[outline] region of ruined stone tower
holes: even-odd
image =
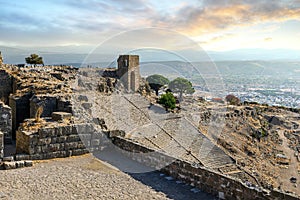
[[[117,75],[118,77],[122,82],[125,88],[129,91],[133,92],[137,91],[139,87],[140,75],[139,60],[139,56],[137,55],[120,55],[117,61],[118,62],[118,66]]]

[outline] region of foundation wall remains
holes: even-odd
[[[2,136],[0,137],[3,137],[3,141],[8,144],[12,142],[12,112],[10,107],[1,102],[0,103],[0,129]]]
[[[97,133],[91,124],[86,124],[64,125],[54,124],[53,123],[54,127],[45,127],[38,130],[32,131],[23,131],[19,129],[17,132],[16,149],[17,155],[17,159],[30,159],[34,160],[43,159],[47,159],[65,157],[85,154],[90,151],[99,150],[102,136],[102,133]]]
[[[12,93],[13,89],[12,82],[13,84],[12,78],[5,70],[1,69],[0,72],[0,97],[4,103],[7,103],[9,98],[9,95]]]
[[[21,123],[26,119],[30,117],[30,103],[29,98],[30,100],[31,96],[30,94],[25,94],[21,96],[13,96],[11,95],[9,99],[9,106],[11,107],[12,111],[12,139],[14,140],[16,139],[16,135],[15,133],[20,123]]]
[[[70,101],[62,98],[58,96],[44,95],[34,95],[30,100],[30,118],[34,118],[38,108],[41,106],[43,107],[43,112],[41,116],[42,117],[51,117],[52,113],[55,112],[65,112],[72,113],[72,106]]]
[[[1,160],[4,156],[4,136],[2,132],[0,132],[0,158]]]
[[[41,117],[47,117],[51,116],[52,112],[56,111],[57,104],[57,100],[56,97],[50,96],[33,96],[30,100],[30,118],[35,118],[36,113],[39,107],[41,106],[43,107],[43,111]]]
[[[153,167],[169,175],[185,182],[213,195],[217,196],[221,199],[269,199],[279,199],[277,200],[285,199],[296,200],[298,198],[280,191],[274,190],[271,191],[263,190],[259,188],[249,187],[240,181],[219,173],[200,166],[197,166],[191,163],[171,157],[161,152],[157,152],[141,145],[120,137],[113,137],[112,140],[115,145],[123,150],[122,153],[134,160],[148,166]]]

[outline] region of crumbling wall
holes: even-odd
[[[30,117],[30,103],[29,99],[30,99],[32,95],[28,93],[20,96],[16,96],[12,95],[9,97],[9,106],[11,107],[12,111],[12,137],[15,141],[16,138],[16,134],[15,133],[20,123],[21,123],[26,119]]]
[[[0,158],[1,160],[4,156],[4,135],[1,131],[0,133]]]
[[[41,116],[42,117],[50,117],[53,112],[65,112],[72,113],[72,106],[71,101],[65,98],[55,95],[34,95],[30,100],[30,118],[34,118],[38,108],[41,106],[43,107],[43,112]]]
[[[39,107],[42,106],[43,108],[43,112],[41,116],[42,117],[50,117],[53,111],[54,113],[57,109],[57,98],[54,96],[36,95],[34,95],[30,100],[30,118],[35,118],[36,113]]]
[[[18,159],[48,159],[53,158],[66,157],[76,155],[81,155],[89,152],[89,150],[98,150],[100,147],[100,145],[102,134],[96,132],[91,124],[80,124],[70,125],[60,124],[56,124],[52,127],[44,127],[37,130],[29,131],[19,130],[17,131],[16,150]]]
[[[11,108],[9,106],[5,105],[3,104],[5,103],[0,102],[0,128],[1,134],[4,134],[0,137],[3,137],[5,143],[11,143],[12,141],[12,117]],[[1,149],[1,145],[0,147]]]
[[[59,97],[57,100],[57,110],[55,111],[61,112],[65,112],[72,113],[72,105],[71,100],[67,97]]]
[[[212,171],[204,167],[195,165],[191,163],[171,157],[161,152],[157,152],[141,145],[120,137],[113,137],[112,140],[116,146],[123,150],[122,153],[134,160],[148,166],[153,167],[167,174],[194,186],[199,188],[204,191],[219,197],[221,199],[273,199],[289,199],[294,200],[298,199],[297,197],[275,190],[270,191],[246,185],[239,180],[234,179],[230,177],[214,171]]]
[[[12,78],[5,70],[1,69],[0,70],[0,97],[4,103],[7,103],[8,101],[9,95],[12,93],[13,89]]]

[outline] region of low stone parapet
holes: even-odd
[[[121,137],[112,137],[112,141],[119,151],[120,151],[126,156],[134,160],[147,166],[155,168],[177,179],[181,180],[202,190],[208,193],[210,193],[216,196],[220,199],[256,199],[260,200],[267,199],[287,199],[294,200],[299,199],[299,197],[276,190],[268,190],[254,186],[250,186],[238,179],[233,178],[229,176],[196,164],[181,160],[165,154],[164,152],[159,152]]]

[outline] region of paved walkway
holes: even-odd
[[[4,171],[0,171],[0,199],[82,199],[148,199],[173,199],[177,200],[194,199],[214,199],[213,197],[198,190],[170,178],[156,171],[152,172],[137,174],[127,174],[118,170],[118,169],[95,158],[89,154],[83,156],[43,161],[34,164],[35,167]]]

